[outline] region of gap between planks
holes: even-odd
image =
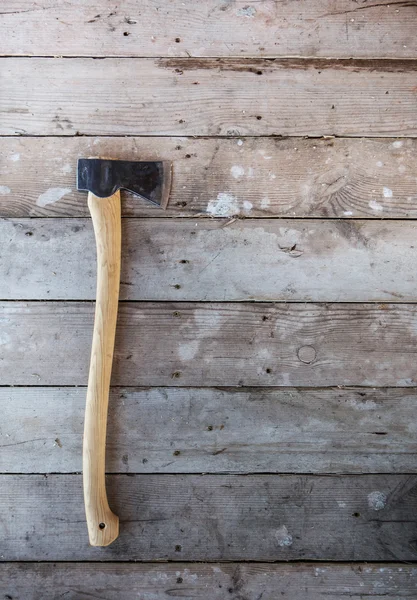
[[[279,61],[285,63],[286,61],[309,62],[314,63],[314,61],[323,61],[319,64],[332,63],[353,63],[357,66],[364,65],[373,66],[383,65],[387,63],[393,63],[404,64],[416,62],[416,58],[411,56],[402,58],[388,57],[390,56],[374,58],[359,57],[355,58],[331,56],[327,56],[319,58],[306,55],[280,56],[264,56],[260,57],[255,55],[247,56],[232,55],[227,57],[223,57],[212,55],[203,57],[191,56],[177,56],[176,58],[183,60],[232,61],[239,61],[243,63],[245,61]],[[175,58],[170,55],[157,55],[153,56],[139,55],[109,55],[105,56],[91,55],[85,55],[35,54],[0,54],[0,59],[33,59],[70,60],[74,59],[105,60],[113,59],[122,60],[162,60]]]
[[[382,70],[388,72],[403,72],[402,67],[406,65],[406,70],[412,66],[411,70],[416,71],[417,57],[393,58],[394,57],[377,58],[319,57],[297,56],[280,56],[270,57],[248,56],[237,56],[219,57],[214,55],[201,57],[162,55],[158,56],[114,55],[103,56],[87,55],[0,55],[0,59],[29,60],[43,59],[48,60],[138,60],[153,61],[158,60],[175,61],[179,64],[191,63],[204,65],[205,61],[220,65],[242,63],[266,65],[275,63],[279,65],[282,63],[284,67],[302,68],[306,65],[318,68],[331,68],[335,66],[342,68],[355,68],[359,70]]]
[[[343,140],[366,140],[383,141],[384,139],[391,140],[413,140],[417,139],[417,135],[386,135],[374,138],[363,136],[361,137],[355,136],[331,134],[305,135],[296,136],[268,134],[256,135],[245,134],[237,136],[225,135],[185,135],[177,134],[173,135],[155,134],[104,134],[103,136],[77,132],[73,135],[29,134],[1,134],[0,139],[46,139],[62,139],[67,140],[73,138],[83,138],[100,137],[112,139],[148,139],[152,140],[156,138],[167,139],[173,139],[214,140],[231,140],[235,141],[239,139],[246,140],[256,139],[259,140],[265,139],[284,140],[292,140],[296,142],[298,140],[328,140],[332,139]]]

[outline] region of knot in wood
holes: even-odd
[[[300,361],[307,364],[313,363],[316,357],[316,351],[314,347],[309,345],[307,345],[299,348],[297,354]]]

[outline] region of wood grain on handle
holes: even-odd
[[[121,212],[120,191],[105,199],[88,194],[88,204],[94,227],[97,249],[97,288],[95,316],[86,406],[83,452],[83,481],[86,516],[90,542],[94,546],[107,546],[117,538],[119,530],[119,518],[109,509],[105,485],[105,452],[108,405],[118,306],[121,256]]]

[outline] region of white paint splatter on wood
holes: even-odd
[[[7,186],[0,186],[0,195],[6,195],[11,193],[11,189]]]
[[[238,179],[244,175],[244,171],[245,172],[243,167],[238,165],[233,165],[231,168],[231,172],[232,176],[236,179]]]
[[[384,509],[386,505],[387,499],[386,495],[382,492],[378,491],[374,491],[367,495],[369,509],[379,511]]]
[[[288,547],[292,545],[293,544],[293,540],[292,536],[288,531],[287,526],[283,525],[276,530],[275,535],[277,542],[280,547]]]
[[[375,200],[371,200],[369,203],[369,207],[373,210],[378,211],[383,211],[384,209],[382,205],[376,201]]]
[[[1,333],[0,334],[0,346],[3,345],[7,345],[10,341],[10,335],[5,332]]]
[[[367,411],[374,410],[378,408],[378,404],[372,400],[371,399],[359,400],[353,398],[348,400],[347,405],[352,407],[359,411]]]
[[[16,162],[20,160],[20,155],[19,153],[15,153],[10,156],[10,160],[13,162]]]
[[[245,6],[237,11],[237,15],[246,17],[253,18],[257,12],[255,7],[251,6]]]
[[[52,204],[60,200],[64,196],[72,192],[71,188],[61,188],[58,187],[54,188],[49,188],[47,191],[40,195],[36,202],[37,206],[44,207],[50,204]]]
[[[180,344],[178,350],[179,358],[184,361],[193,359],[198,351],[199,345],[199,341],[194,339],[193,341]]]
[[[207,207],[207,213],[216,216],[232,216],[240,213],[237,198],[230,194],[223,192],[218,194],[216,199],[210,201]]]
[[[385,198],[391,198],[393,197],[393,193],[391,189],[387,187],[384,186],[383,189],[383,194]]]

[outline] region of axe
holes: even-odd
[[[108,405],[118,307],[121,257],[121,203],[120,190],[125,189],[164,209],[168,202],[171,179],[171,166],[169,162],[137,162],[89,158],[78,160],[77,177],[77,190],[88,191],[88,204],[94,228],[97,251],[97,291],[92,345],[87,394],[83,446],[83,481],[85,508],[90,544],[94,546],[107,546],[117,538],[119,530],[119,519],[111,510],[108,503],[105,484],[105,452]]]

